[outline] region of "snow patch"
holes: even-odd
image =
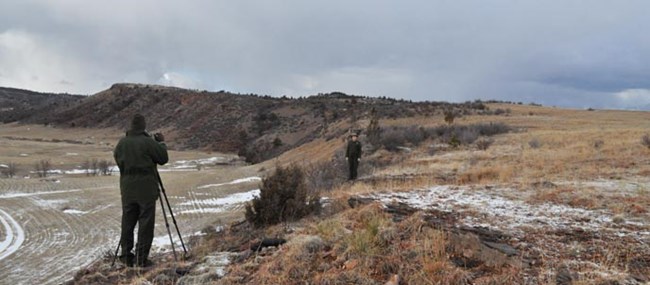
[[[69,200],[63,199],[58,199],[46,200],[36,197],[32,198],[31,198],[34,203],[41,207],[46,208],[59,208],[60,205],[65,204],[69,202]]]
[[[24,193],[7,193],[0,195],[0,199],[16,198],[20,197],[41,196],[39,195],[59,194],[64,193],[77,192],[82,191],[82,189],[73,189],[69,190],[49,191],[40,192]]]
[[[71,175],[87,174],[92,173],[100,173],[102,172],[98,169],[75,169],[71,170],[63,171],[63,173]],[[109,173],[119,173],[119,168],[116,166],[112,166],[108,169]],[[59,171],[61,170],[56,170]]]
[[[6,212],[0,209],[0,222],[4,228],[1,232],[5,233],[5,238],[0,244],[0,260],[1,260],[9,256],[18,250],[21,246],[25,239],[24,231],[18,222],[11,216]]]
[[[260,194],[260,189],[255,189],[250,191],[246,192],[232,194],[222,198],[215,198],[207,199],[196,201],[190,201],[181,203],[181,205],[191,205],[197,203],[204,205],[217,206],[228,206],[237,204],[249,201]]]
[[[211,157],[209,158],[193,160],[184,160],[176,161],[175,160],[174,165],[186,165],[191,164],[198,165],[196,164],[202,165],[215,164],[220,163],[224,163],[228,161],[225,157]]]
[[[524,201],[512,200],[494,193],[488,193],[459,186],[437,186],[427,189],[404,193],[385,193],[368,195],[386,204],[398,201],[420,209],[432,209],[450,212],[479,211],[478,215],[468,215],[461,221],[466,225],[493,228],[521,233],[526,227],[549,228],[555,229],[566,228],[580,228],[584,230],[598,231],[612,226],[613,216],[604,210],[590,210],[555,204],[530,204]],[[624,229],[616,228],[623,235],[647,235],[643,232],[634,232]],[[509,189],[502,189],[506,192],[513,193],[517,190]]]
[[[155,248],[156,252],[167,252],[171,251],[171,244],[169,235],[162,236],[154,237],[152,244],[152,248]],[[176,234],[172,234],[172,238],[174,242],[174,246],[176,250],[182,250],[182,245],[180,240]],[[188,236],[183,235],[183,241],[187,241],[190,238],[196,236],[202,236],[206,234],[201,232],[197,232]]]
[[[218,213],[223,212],[233,207],[242,203],[247,202],[260,195],[260,189],[255,189],[247,192],[237,193],[220,198],[215,198],[196,200],[187,201],[180,204],[182,206],[198,206],[198,208],[191,209],[185,210],[180,211],[180,214],[203,213]]]
[[[82,215],[88,213],[88,211],[83,211],[75,209],[66,209],[62,211],[64,212],[64,213],[76,215]]]
[[[218,213],[222,213],[226,211],[226,209],[222,208],[198,208],[200,209],[196,209],[184,210],[180,211],[179,214],[195,214]]]
[[[251,182],[257,181],[261,181],[262,180],[260,177],[254,176],[252,177],[250,177],[239,179],[234,180],[230,182],[225,183],[213,184],[205,185],[197,187],[197,189],[201,189],[213,187],[217,187],[227,185],[237,184]]]

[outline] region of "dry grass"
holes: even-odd
[[[521,256],[508,257],[484,246],[474,237],[430,227],[424,222],[422,213],[417,213],[400,222],[394,222],[377,204],[349,210],[347,203],[349,196],[381,192],[409,191],[437,185],[499,185],[514,189],[508,196],[532,204],[555,204],[584,209],[609,211],[617,216],[613,222],[623,226],[629,220],[647,224],[650,205],[647,176],[650,172],[650,150],[641,144],[641,138],[650,127],[650,114],[646,112],[569,110],[522,105],[491,104],[490,108],[512,109],[508,116],[468,116],[457,119],[454,124],[501,122],[517,128],[516,132],[494,137],[494,142],[487,150],[477,151],[468,146],[455,149],[433,148],[426,142],[409,153],[376,152],[372,158],[388,163],[374,169],[353,184],[344,184],[329,192],[329,207],[322,218],[308,218],[296,223],[279,225],[256,232],[244,232],[214,235],[194,245],[193,254],[198,258],[217,250],[244,249],[250,241],[261,236],[282,236],[291,241],[278,249],[252,255],[231,266],[229,275],[218,284],[377,284],[382,284],[397,273],[405,284],[524,284],[524,277],[534,277],[529,284],[554,284],[558,268],[565,263],[578,277],[574,284],[590,284],[627,278],[620,272],[650,275],[640,254],[646,249],[626,247],[626,240],[598,240],[593,233],[572,232],[560,233],[536,232],[531,226],[527,247],[521,247]],[[229,181],[237,177],[263,175],[258,169],[293,163],[310,163],[328,160],[346,144],[341,136],[328,140],[317,140],[290,151],[271,161],[223,173],[215,171],[186,174],[166,174],[171,188],[192,189],[199,185]],[[416,126],[431,127],[444,124],[442,114],[430,117],[417,117],[380,121],[381,126]],[[596,186],[585,183],[595,181],[621,181],[622,185]],[[540,148],[530,148],[529,141],[536,139],[541,142]],[[640,187],[630,190],[628,185],[637,180]],[[534,186],[544,182],[554,183],[555,187]],[[346,122],[329,129],[350,127]],[[536,262],[531,268],[524,264],[531,260]],[[458,266],[459,262],[471,263],[473,266]],[[360,120],[358,125],[365,127],[368,121]],[[225,191],[243,190],[233,186]],[[94,147],[90,152],[103,153]]]
[[[289,236],[290,242],[276,251],[249,258],[231,267],[231,276],[221,284],[382,284],[397,274],[404,284],[489,284],[512,284],[522,279],[517,259],[509,258],[493,250],[488,249],[473,235],[458,235],[430,227],[423,219],[423,213],[416,213],[401,222],[394,222],[377,203],[363,207],[347,210],[319,222],[308,220],[303,222],[299,230]],[[469,267],[465,268],[455,265],[453,260],[456,256],[462,256],[465,260],[484,264],[474,268]],[[486,274],[490,274],[485,277],[477,278]]]
[[[455,123],[462,124],[491,121],[502,122],[520,128],[518,132],[497,136],[492,146],[484,151],[476,151],[469,147],[431,152],[426,143],[407,154],[390,154],[379,152],[374,157],[391,162],[352,184],[344,184],[329,193],[330,216],[322,220],[310,218],[299,223],[287,238],[296,240],[274,251],[231,266],[231,274],[222,284],[382,284],[396,273],[402,280],[402,284],[523,284],[526,277],[533,284],[554,284],[559,265],[568,262],[570,270],[578,276],[574,284],[592,284],[625,278],[619,272],[648,273],[646,269],[629,270],[633,264],[644,264],[638,254],[643,249],[628,249],[625,242],[596,241],[590,233],[536,233],[531,227],[531,237],[540,234],[540,243],[548,248],[523,247],[520,255],[509,257],[482,244],[476,236],[460,234],[430,227],[424,222],[422,214],[417,213],[400,222],[395,222],[376,205],[349,209],[346,202],[350,196],[381,192],[407,191],[443,184],[478,185],[503,185],[521,190],[508,195],[514,199],[522,199],[532,204],[547,203],[592,210],[606,209],[617,215],[614,222],[623,223],[629,219],[647,219],[648,192],[643,186],[636,190],[610,191],[603,187],[577,184],[560,184],[566,182],[620,179],[628,181],[650,172],[647,158],[650,153],[639,141],[648,126],[648,114],[640,112],[602,111],[591,112],[515,105],[495,105],[490,108],[512,108],[510,116],[476,116],[459,118]],[[328,159],[345,144],[338,140],[316,141],[279,157],[282,162],[302,161],[306,156],[317,160]],[[433,116],[380,121],[381,126],[435,126],[444,122],[442,117]],[[552,241],[564,234],[570,245],[559,248]],[[546,181],[560,183],[555,187],[531,186]],[[540,148],[531,148],[528,143],[534,137],[542,143]],[[527,265],[524,255],[535,260],[534,266]],[[588,272],[607,272],[599,275]],[[547,254],[540,257],[540,249]],[[458,266],[459,262],[472,266]]]

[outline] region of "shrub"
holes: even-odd
[[[494,115],[501,115],[506,114],[506,110],[498,108],[498,110],[497,108],[494,112]]]
[[[256,142],[252,142],[244,146],[239,150],[238,155],[244,157],[246,162],[253,163],[253,164],[261,162],[270,158],[277,154],[277,147],[273,147],[273,143],[265,140],[261,140]]]
[[[539,139],[535,138],[534,138],[528,142],[529,146],[534,149],[540,148],[543,144]]]
[[[456,134],[452,134],[448,142],[449,145],[455,148],[460,146],[461,142]]]
[[[276,224],[282,222],[296,220],[320,210],[320,197],[315,193],[308,193],[304,172],[297,165],[293,165],[286,168],[279,165],[272,174],[263,179],[259,197],[255,197],[250,203],[246,205],[246,220],[254,226],[259,227]]]
[[[415,126],[409,126],[405,128],[402,131],[405,141],[409,143],[414,146],[418,146],[421,142],[425,140],[426,138],[423,128]]]
[[[347,175],[347,165],[343,155],[337,156],[328,161],[313,163],[305,167],[305,175],[308,188],[312,190],[325,191],[329,191],[342,184],[346,181]]]
[[[642,145],[650,149],[650,136],[647,134],[643,136],[641,140]]]
[[[449,110],[444,112],[444,119],[446,123],[451,124],[453,123],[456,116],[455,112],[453,110]]]
[[[503,123],[489,123],[487,124],[457,125],[445,125],[429,128],[424,128],[416,126],[400,127],[401,128],[394,127],[390,129],[382,130],[383,133],[380,142],[386,150],[392,151],[396,151],[407,143],[413,146],[417,146],[427,139],[434,139],[440,142],[449,144],[454,147],[462,145],[469,145],[475,142],[481,136],[487,137],[509,132],[512,129],[507,125]]]
[[[283,145],[283,143],[281,139],[276,137],[273,141],[273,145],[275,148],[279,147]]]
[[[476,133],[481,136],[493,136],[498,134],[507,133],[512,130],[509,126],[503,123],[489,123],[487,124],[476,124],[461,126],[447,126],[447,125],[424,129],[422,131],[426,137],[434,137],[438,138],[441,142],[449,142],[454,134],[460,139],[461,133],[466,132]],[[472,142],[475,140],[467,140],[466,141]]]
[[[491,136],[499,134],[507,133],[511,131],[511,127],[503,123],[491,123],[487,124],[477,124],[471,125],[468,127],[476,129],[481,136]]]
[[[370,121],[366,131],[367,135],[368,142],[375,147],[379,146],[381,138],[381,134],[382,130],[380,126],[379,125],[379,117],[375,108],[372,108],[371,112],[370,113]]]
[[[458,131],[457,136],[458,139],[461,145],[469,145],[473,143],[477,140],[479,136],[479,132],[477,129],[473,128],[463,128]]]
[[[487,138],[483,138],[476,141],[476,145],[479,150],[487,150],[494,142],[494,140],[492,139]]]
[[[399,129],[393,128],[383,131],[383,134],[381,138],[381,144],[386,150],[391,151],[396,151],[400,148],[397,148],[405,144],[406,140],[402,132]]]
[[[593,142],[593,146],[595,149],[599,149],[603,147],[604,145],[604,141],[602,140],[597,140]]]

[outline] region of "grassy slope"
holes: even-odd
[[[427,142],[406,155],[380,151],[374,154],[374,158],[401,157],[396,164],[362,173],[362,180],[354,184],[345,184],[323,195],[333,198],[325,216],[308,218],[298,222],[256,230],[233,227],[225,234],[211,235],[195,246],[195,258],[231,247],[244,246],[256,236],[282,236],[291,241],[277,250],[240,258],[229,270],[229,275],[213,284],[304,284],[305,280],[310,284],[382,284],[398,273],[402,284],[493,284],[556,284],[567,278],[574,280],[574,284],[596,284],[610,280],[622,280],[632,275],[639,279],[648,278],[647,260],[638,259],[647,252],[627,253],[625,241],[595,249],[599,254],[576,255],[572,250],[586,246],[579,240],[571,241],[574,247],[545,251],[541,264],[523,265],[529,261],[522,256],[508,257],[498,252],[487,250],[472,236],[429,227],[419,215],[414,214],[399,222],[394,221],[375,204],[360,208],[350,209],[346,202],[349,197],[377,192],[398,192],[444,184],[477,187],[484,185],[506,186],[522,192],[505,194],[528,203],[549,203],[587,209],[609,211],[624,220],[639,220],[648,225],[650,201],[648,197],[649,150],[639,142],[650,127],[650,114],[646,112],[570,110],[518,105],[492,105],[491,108],[512,109],[509,116],[471,116],[458,119],[457,124],[481,122],[504,122],[520,130],[497,138],[493,146],[486,151],[479,151],[473,146],[438,151],[431,156]],[[260,166],[269,168],[278,163],[326,161],[345,144],[342,140],[318,140],[304,145]],[[443,117],[435,116],[380,121],[382,126],[403,126],[410,125],[433,126],[443,123]],[[604,180],[638,184],[640,188],[630,193],[618,193],[616,187],[605,190],[589,186],[588,182]],[[546,189],[531,186],[544,181],[553,183],[578,182],[570,186]],[[479,262],[478,267],[458,266],[458,258]],[[541,148],[530,147],[531,140],[541,141]],[[589,274],[595,268],[602,269],[603,274]],[[592,236],[586,243],[597,243]],[[127,284],[134,279],[127,278],[122,281]],[[603,141],[600,147],[595,146],[596,141]]]

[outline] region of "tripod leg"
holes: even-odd
[[[113,267],[116,261],[117,257],[117,255],[119,251],[121,244],[122,239],[120,237],[120,242],[119,240],[118,245],[115,251],[114,257],[111,264],[111,267]]]
[[[168,221],[166,214],[166,212],[162,201],[162,197],[159,197],[160,201],[161,207],[163,214],[167,231],[169,236],[172,249],[175,261],[179,261],[177,259],[177,255],[176,253],[174,244]]]
[[[177,234],[179,238],[185,255],[187,255],[187,251],[178,226],[175,217],[173,213],[172,208],[167,197],[166,192],[163,185],[161,177],[159,173],[156,168],[156,173],[160,187],[161,190],[164,198],[166,202],[168,209],[169,209],[172,220],[176,229]]]

